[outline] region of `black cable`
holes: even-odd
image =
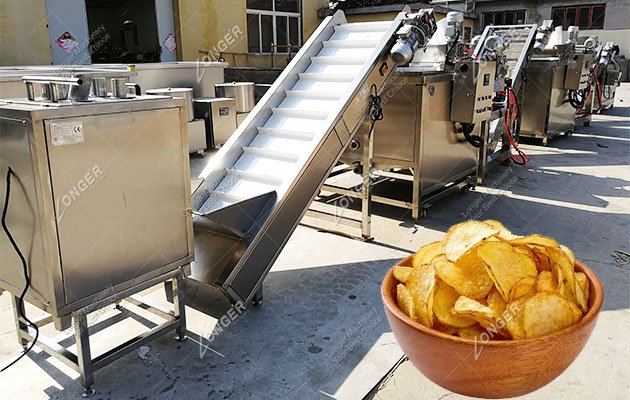
[[[371,121],[370,132],[369,130],[368,136],[371,137],[376,122],[382,120],[384,117],[382,105],[382,101],[381,97],[378,93],[378,90],[375,84],[372,84],[371,89],[371,94],[369,99],[368,108],[368,115]]]
[[[463,133],[465,138],[469,144],[476,148],[483,148],[483,140],[480,136],[470,134],[473,132],[475,124],[464,123],[460,123],[461,127],[460,131]]]
[[[456,35],[452,45],[449,50],[448,48],[446,51],[446,60],[447,64],[451,65],[455,64],[453,62],[449,61],[450,59],[451,53],[456,46],[457,46],[460,35],[460,31],[458,30],[456,33]]]
[[[6,177],[6,190],[5,201],[2,213],[2,217],[1,221],[3,229],[20,259],[22,264],[25,282],[24,288],[18,300],[18,314],[36,331],[34,339],[29,347],[18,357],[9,364],[1,369],[0,372],[4,371],[16,363],[30,351],[35,345],[38,339],[39,333],[39,327],[30,320],[28,318],[25,313],[24,306],[24,298],[31,284],[26,260],[9,230],[6,224],[6,216],[8,211],[11,185],[11,175],[17,176],[9,166]]]

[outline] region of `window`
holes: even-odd
[[[464,27],[464,42],[466,43],[470,43],[472,39],[472,28],[470,27]]]
[[[558,7],[552,7],[552,18],[554,22],[554,26],[561,26],[566,29],[570,26],[578,26],[583,29],[603,29],[604,25],[605,4],[597,4],[593,5],[582,5]]]
[[[505,11],[497,12],[483,13],[482,16],[483,27],[490,25],[518,25],[525,24],[526,10],[515,10],[513,11]]]
[[[248,50],[251,53],[267,54],[274,53],[283,53],[296,52],[298,47],[301,43],[300,12],[300,0],[247,0],[247,16]]]

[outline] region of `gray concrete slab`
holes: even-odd
[[[131,353],[96,374],[97,399],[248,399],[362,399],[402,355],[384,318],[379,295],[379,283],[387,269],[400,258],[424,244],[441,238],[450,225],[472,217],[499,219],[517,233],[537,232],[549,235],[573,248],[577,257],[585,261],[601,276],[607,296],[596,330],[581,356],[563,375],[543,389],[524,398],[533,399],[553,399],[628,398],[630,376],[625,366],[630,358],[630,340],[627,335],[630,323],[629,242],[630,136],[628,132],[630,85],[624,85],[618,92],[618,104],[608,114],[595,117],[591,128],[584,128],[571,138],[556,138],[548,147],[524,146],[534,161],[527,167],[510,166],[493,171],[488,185],[466,195],[456,194],[433,205],[426,219],[413,223],[407,211],[375,204],[373,221],[374,243],[366,243],[300,226],[289,241],[265,283],[265,300],[262,307],[247,311],[228,324],[219,322],[228,313],[229,305],[216,291],[193,285],[188,291],[195,307],[186,307],[191,339],[180,344],[167,337],[151,342],[145,354]],[[37,350],[0,375],[1,398],[58,399],[78,398],[81,390],[76,373]],[[460,397],[433,384],[404,362],[388,378],[376,397],[380,399],[432,399]],[[126,319],[93,335],[92,341],[96,355],[142,331],[158,320],[142,312],[143,319]],[[8,294],[0,295],[0,361],[18,354]],[[210,156],[191,159],[193,176],[200,172]],[[158,286],[143,294],[163,302],[162,290]],[[46,333],[70,345],[67,335],[47,329]],[[114,309],[94,319],[101,326],[107,316],[119,314]]]

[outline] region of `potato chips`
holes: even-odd
[[[589,282],[585,274],[574,270],[575,259],[571,250],[552,239],[541,235],[516,236],[498,221],[469,221],[450,227],[443,241],[431,243],[421,248],[412,256],[411,265],[393,267],[393,275],[400,282],[397,287],[397,299],[400,309],[410,318],[436,331],[469,339],[474,339],[484,333],[494,339],[523,339],[540,337],[566,328],[578,322],[588,310]]]

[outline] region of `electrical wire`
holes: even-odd
[[[596,86],[596,92],[598,97],[599,105],[598,109],[593,113],[598,113],[601,109],[603,103],[602,98],[602,93],[598,76],[596,70],[596,66],[592,66],[594,67],[591,67],[593,74]]]
[[[449,61],[451,58],[451,54],[453,50],[457,45],[460,37],[460,31],[458,30],[453,41],[453,43],[450,48],[446,50],[446,60],[447,64],[454,64],[450,61]]]
[[[371,89],[371,94],[369,99],[368,108],[368,115],[371,121],[370,129],[368,134],[370,138],[371,136],[376,122],[382,120],[384,117],[382,105],[382,101],[381,97],[378,93],[378,90],[375,84],[372,84]]]
[[[464,46],[464,50],[468,53],[469,53],[469,55],[477,61],[480,61],[478,57],[466,46]]]
[[[519,165],[525,165],[531,162],[531,158],[522,150],[519,147],[512,135],[510,127],[518,118],[520,112],[520,108],[513,91],[511,88],[507,87],[505,92],[507,104],[505,116],[505,125],[506,135],[513,148],[517,151],[518,155],[510,154],[512,160]],[[511,113],[512,105],[515,109],[514,114]]]
[[[12,235],[6,223],[6,216],[8,211],[9,205],[11,185],[11,175],[18,177],[9,166],[6,177],[6,191],[4,207],[3,208],[1,221],[3,229],[16,252],[19,257],[22,264],[25,283],[24,289],[19,297],[18,304],[18,313],[35,331],[35,336],[29,347],[18,357],[0,370],[1,373],[16,363],[28,353],[35,345],[39,336],[39,327],[26,316],[24,308],[24,298],[31,285],[31,281],[29,275],[27,262]]]
[[[460,123],[461,127],[458,131],[462,132],[467,142],[475,148],[479,148],[483,147],[483,140],[480,136],[476,135],[472,135],[474,128],[475,124],[464,123]]]

